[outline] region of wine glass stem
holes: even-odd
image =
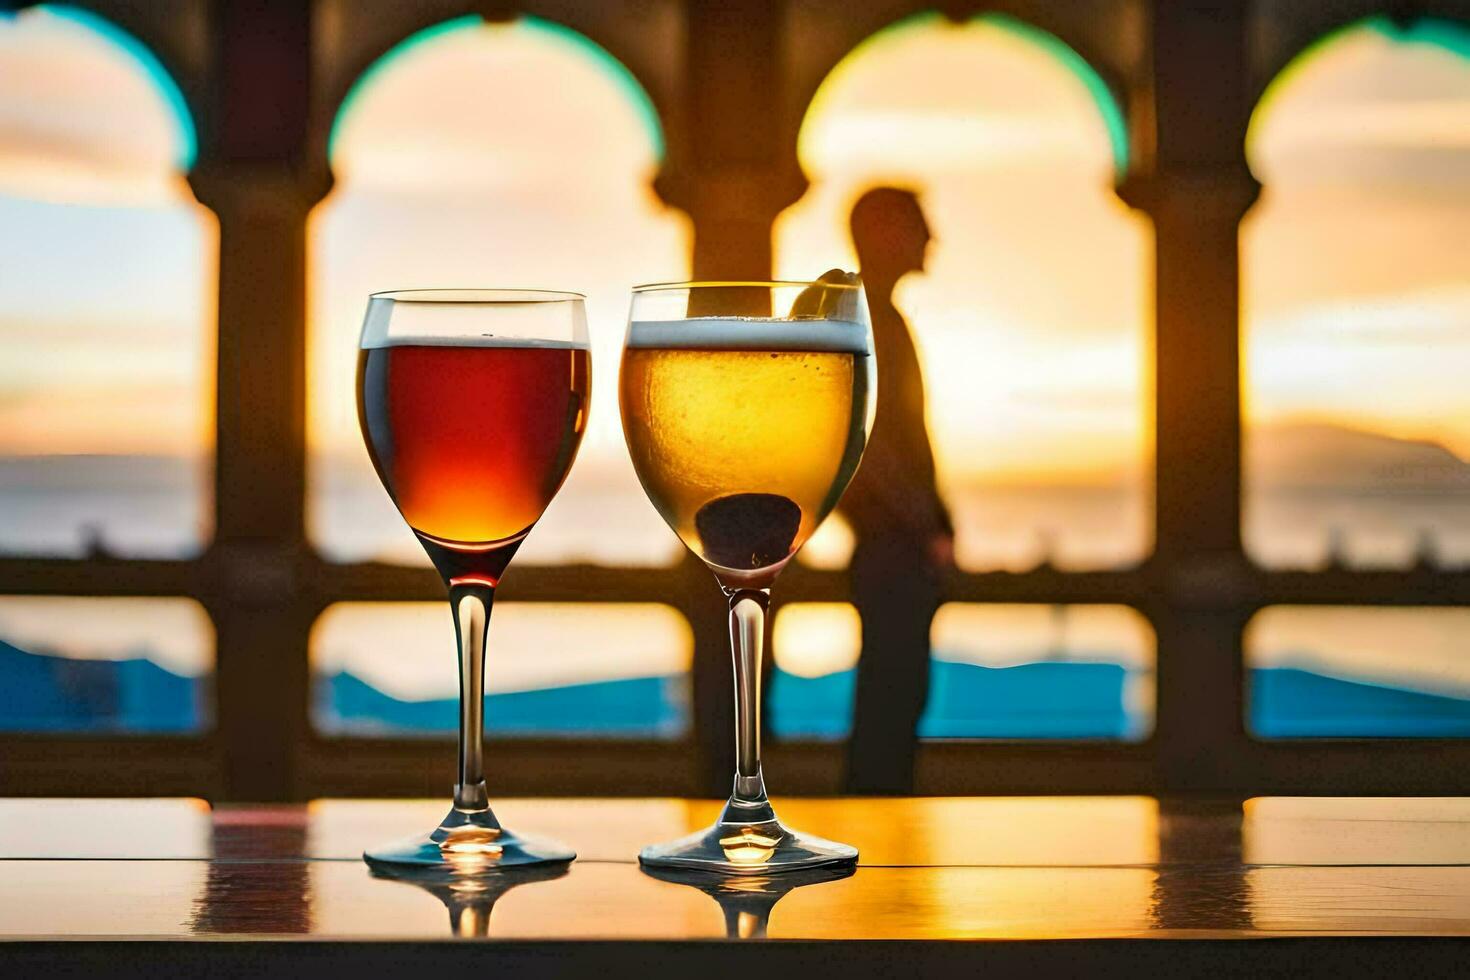
[[[747,804],[762,808],[768,806],[761,768],[760,747],[761,720],[760,713],[761,676],[766,614],[770,599],[769,590],[740,589],[730,592],[730,627],[734,672],[736,731],[736,771],[731,803],[735,805]]]
[[[450,584],[450,601],[455,620],[460,674],[459,769],[454,794],[454,808],[467,811],[482,811],[488,808],[488,795],[484,775],[483,748],[485,647],[488,622],[494,596],[494,588],[483,584]]]

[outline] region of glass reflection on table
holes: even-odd
[[[435,896],[448,909],[451,935],[458,937],[486,937],[489,933],[489,923],[494,904],[507,892],[520,885],[557,879],[567,875],[569,864],[534,865],[496,870],[492,858],[480,853],[463,852],[448,856],[446,865],[421,867],[372,865],[372,877],[414,885]]]
[[[800,870],[784,871],[779,874],[728,876],[694,870],[645,866],[640,867],[643,874],[664,881],[696,888],[715,900],[721,908],[724,916],[727,938],[734,939],[766,938],[772,908],[781,898],[797,888],[848,878],[856,872],[853,866],[822,867]]]

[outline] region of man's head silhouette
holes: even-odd
[[[862,275],[867,282],[892,284],[907,273],[923,270],[926,248],[932,236],[915,192],[895,187],[878,187],[863,193],[851,211],[850,228]]]

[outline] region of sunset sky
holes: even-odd
[[[1248,161],[1265,189],[1242,229],[1247,417],[1256,421],[1329,420],[1401,437],[1433,439],[1470,461],[1470,233],[1470,32],[1459,29],[1457,51],[1444,44],[1452,29],[1401,32],[1385,23],[1353,30],[1308,52],[1269,90],[1257,112],[1247,142]]]
[[[936,18],[911,20],[872,38],[837,68],[817,96],[801,135],[800,158],[813,186],[774,228],[778,273],[798,276],[853,262],[843,229],[847,203],[873,180],[900,179],[921,188],[937,235],[928,270],[900,287],[925,357],[943,466],[958,481],[1096,480],[1126,470],[1148,449],[1149,232],[1109,191],[1122,153],[1115,107],[1095,79],[1004,18],[953,25]],[[351,351],[368,290],[469,281],[574,286],[589,293],[599,372],[584,468],[624,477],[611,381],[629,284],[686,273],[689,223],[647,190],[663,147],[655,116],[633,80],[610,59],[542,22],[489,25],[468,20],[389,57],[344,104],[332,142],[337,191],[314,213],[310,428],[314,447],[351,457],[361,449],[351,402]],[[1250,162],[1267,187],[1244,229],[1249,411],[1259,421],[1330,418],[1399,435],[1434,437],[1470,457],[1470,388],[1458,382],[1470,345],[1470,210],[1470,59],[1432,41],[1363,26],[1307,54],[1271,92],[1251,130]],[[86,24],[39,9],[0,22],[0,338],[28,355],[0,365],[0,452],[182,451],[202,437],[209,348],[195,330],[207,311],[215,232],[177,177],[194,139],[166,78]],[[39,426],[58,399],[105,409]],[[525,80],[556,75],[558,85],[527,88]],[[512,88],[538,98],[485,98]]]
[[[213,443],[213,290],[217,235],[212,215],[197,205],[182,174],[194,157],[194,131],[177,88],[145,48],[89,15],[41,7],[0,19],[0,348],[0,454],[135,453],[191,454]]]

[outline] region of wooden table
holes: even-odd
[[[426,828],[442,817],[443,802],[324,800],[304,805],[211,808],[195,800],[0,800],[0,961],[9,976],[84,972],[158,977],[160,969],[218,976],[351,969],[430,976],[435,969],[514,969],[517,980],[589,966],[602,972],[700,970],[700,979],[775,968],[822,970],[833,974],[974,975],[982,969],[1138,972],[1464,968],[1470,931],[1470,799],[1257,799],[1245,803],[1056,797],[777,801],[787,823],[858,845],[862,864],[849,878],[792,884],[776,876],[703,889],[642,874],[635,857],[639,845],[689,831],[713,819],[715,803],[678,800],[510,800],[496,805],[504,823],[563,839],[581,855],[569,869],[533,880],[506,875],[466,890],[375,878],[359,858],[363,846]],[[453,942],[455,936],[487,937],[488,942]]]

